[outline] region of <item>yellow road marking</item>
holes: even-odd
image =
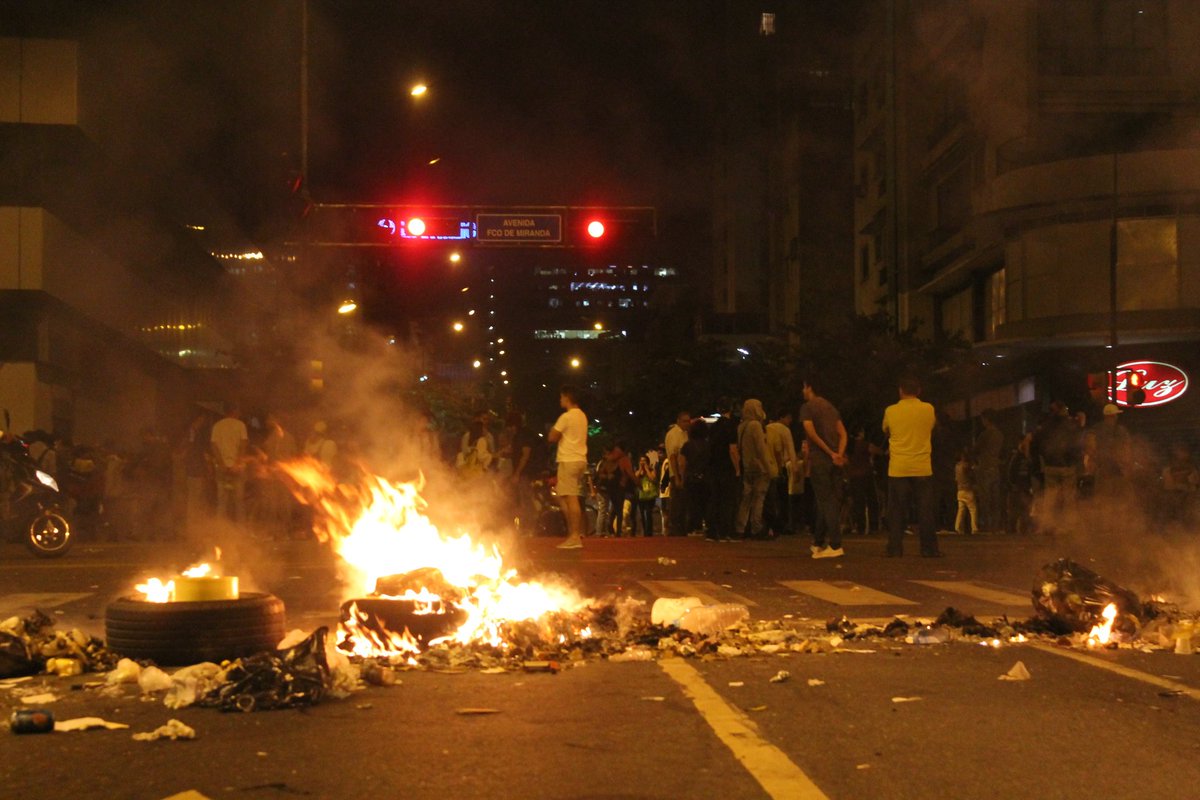
[[[883,605],[916,605],[916,602],[848,581],[779,581],[779,583],[797,592],[809,595],[825,601],[844,606]]]
[[[752,608],[759,604],[747,598],[712,582],[707,581],[659,580],[657,581],[639,581],[640,584],[657,597],[697,597],[706,604],[729,603],[740,603]]]
[[[1031,598],[1028,594],[1022,595],[989,587],[966,581],[940,581],[912,580],[911,582],[947,592],[958,594],[998,605],[1024,607],[1031,606]]]
[[[1088,665],[1109,671],[1127,678],[1139,681],[1189,697],[1194,700],[1200,700],[1200,690],[1177,682],[1089,655],[1066,648],[1029,641],[1026,645],[1035,649],[1075,660]]]
[[[792,800],[828,800],[826,796],[807,775],[778,748],[759,736],[756,725],[741,712],[725,701],[703,678],[697,670],[681,659],[666,659],[657,662],[663,671],[679,685],[705,721],[751,775],[772,798]]]

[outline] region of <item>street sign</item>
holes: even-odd
[[[486,213],[476,214],[477,243],[504,244],[552,244],[561,243],[563,239],[561,214]]]

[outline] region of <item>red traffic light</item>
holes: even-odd
[[[586,228],[587,234],[594,239],[600,239],[605,235],[606,229],[604,224],[601,220],[593,219],[588,222]]]
[[[415,217],[408,220],[405,225],[406,233],[410,236],[421,236],[425,234],[426,230],[426,225],[423,219],[419,217]]]

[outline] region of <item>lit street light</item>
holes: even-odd
[[[357,308],[357,303],[352,300],[344,300],[337,310],[338,313],[343,315],[353,313]]]
[[[416,97],[422,97],[427,93],[428,87],[422,83],[418,83],[411,87],[410,92],[411,96]]]
[[[454,252],[449,255],[449,261],[452,263],[456,263],[460,262],[462,257],[460,253]]]
[[[581,360],[577,357],[571,358],[569,363],[572,368],[577,369],[581,366]]]
[[[452,327],[455,332],[462,332],[464,329],[464,325],[461,321],[457,321],[453,323]]]

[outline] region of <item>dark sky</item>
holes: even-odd
[[[707,205],[713,86],[720,67],[720,17],[725,4],[700,0],[528,0],[524,2],[367,0],[309,0],[310,190],[316,200],[509,204],[619,204],[659,206],[665,213],[700,213]],[[260,233],[272,201],[299,163],[301,0],[74,0],[12,0],[0,5],[0,29],[6,35],[74,36],[83,41],[80,92],[85,129],[107,151],[124,177],[111,190],[208,217],[225,213],[246,235]],[[406,90],[418,78],[431,87],[427,97],[415,102]]]

